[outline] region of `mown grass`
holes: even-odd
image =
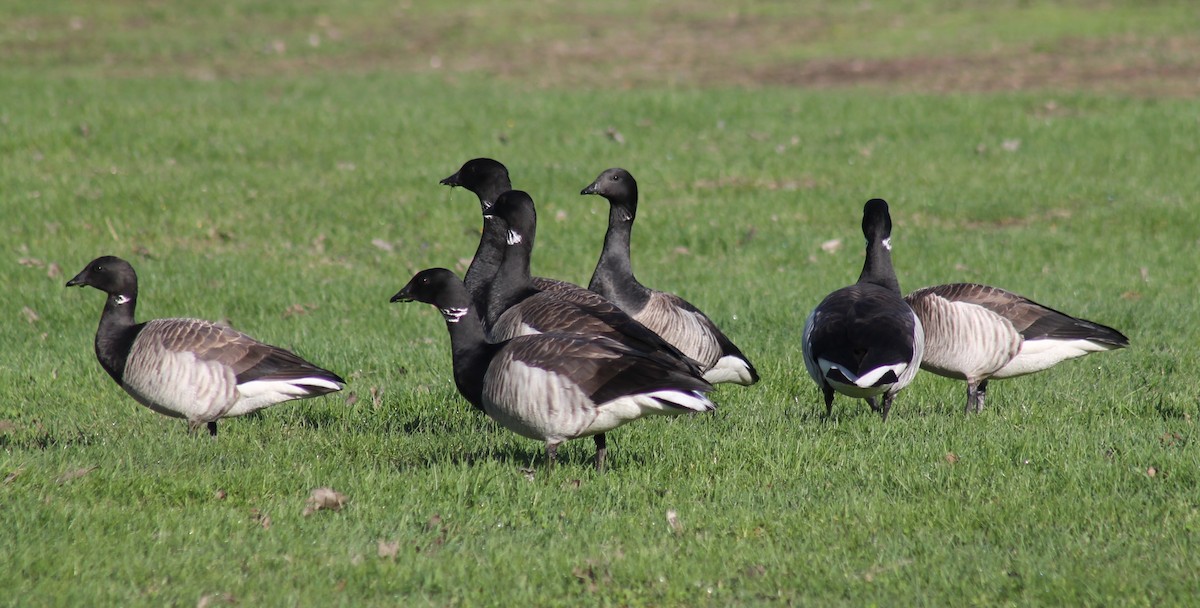
[[[513,80],[369,70],[198,80],[183,74],[117,78],[90,63],[52,76],[17,70],[0,74],[0,177],[4,203],[0,363],[0,586],[10,604],[392,604],[470,605],[987,604],[1183,605],[1197,592],[1200,501],[1197,497],[1195,313],[1195,114],[1193,101],[1127,98],[1060,91],[994,95],[901,95],[859,90],[736,89],[532,90]],[[586,282],[599,249],[606,217],[602,201],[576,194],[602,169],[620,164],[639,177],[643,202],[634,239],[636,269],[646,283],[680,292],[715,317],[755,360],[765,380],[753,388],[720,388],[715,416],[640,422],[612,433],[609,473],[591,472],[589,441],[569,443],[562,468],[544,471],[540,446],[501,430],[458,399],[449,378],[449,349],[441,319],[429,307],[386,303],[416,269],[437,265],[459,268],[473,251],[479,223],[474,197],[436,185],[467,158],[499,157],[538,202],[542,219],[535,271]],[[861,264],[860,205],[874,195],[893,203],[895,259],[905,289],[954,280],[982,280],[1125,331],[1132,348],[1068,363],[1046,374],[994,384],[983,416],[963,417],[963,385],[924,374],[901,396],[886,426],[861,404],[839,397],[832,420],[821,421],[818,391],[803,371],[797,336],[805,314],[829,291],[855,279]],[[130,258],[141,276],[140,318],[184,315],[224,320],[346,375],[351,393],[287,405],[223,423],[220,441],[188,437],[183,424],[140,408],[105,377],[90,350],[102,295],[61,285],[88,260],[106,252]],[[301,515],[310,489],[329,485],[350,498],[345,510]]]

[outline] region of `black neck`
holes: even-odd
[[[121,383],[127,360],[134,340],[142,327],[134,323],[134,314],[136,303],[136,293],[129,295],[109,295],[102,314],[95,340],[95,351],[98,359],[105,371],[119,383]]]
[[[504,231],[496,227],[502,224],[498,220],[485,217],[479,244],[472,261],[463,279],[465,286],[475,305],[476,309],[486,315],[488,295],[488,286],[495,276],[501,264],[504,255],[505,239]]]
[[[867,244],[866,254],[863,269],[857,283],[869,283],[878,285],[888,289],[898,295],[902,295],[898,281],[893,266],[889,247],[884,244],[883,240],[874,240]]]
[[[504,312],[538,291],[533,285],[530,267],[533,242],[535,235],[531,229],[521,235],[522,243],[507,245],[507,232],[504,237],[504,255],[489,291],[486,312],[486,320],[489,326],[495,323]]]
[[[603,295],[621,308],[630,311],[636,311],[644,307],[650,296],[650,290],[638,282],[633,273],[631,258],[631,236],[636,210],[636,204],[630,205],[614,200],[610,206],[609,223],[601,255],[589,284],[589,289]]]
[[[484,223],[479,244],[472,262],[465,275],[463,280],[477,307],[482,311],[486,301],[487,286],[498,268],[502,259],[504,242],[502,234],[498,236],[489,232],[487,215],[500,195],[512,188],[508,178],[494,180],[486,180],[473,191],[477,196],[484,219]]]
[[[469,304],[470,300],[465,291],[459,305],[440,309],[446,319],[446,325],[450,335],[453,360],[454,379],[459,392],[476,408],[482,409],[482,399],[484,376],[499,346],[487,342],[481,321],[475,308]]]

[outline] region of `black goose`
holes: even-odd
[[[536,210],[532,198],[524,191],[510,191],[501,195],[486,216],[485,231],[500,232],[505,243],[503,260],[489,287],[484,317],[489,339],[497,341],[535,333],[563,333],[583,335],[604,335],[641,350],[662,351],[668,355],[684,358],[689,365],[698,366],[696,362],[687,358],[675,347],[599,294],[577,286],[544,291],[539,290],[531,280],[530,263],[536,236]]]
[[[114,256],[103,256],[91,262],[65,286],[92,286],[108,294],[95,340],[95,353],[105,371],[136,400],[159,414],[186,419],[192,432],[204,424],[215,439],[219,418],[239,416],[285,401],[318,396],[340,390],[345,381],[336,374],[313,365],[289,351],[260,342],[228,327],[203,320],[182,318],[158,319],[138,324],[133,320],[138,292],[136,272],[128,262]]]
[[[544,441],[549,462],[554,463],[558,446],[565,440],[592,435],[601,438],[605,432],[647,415],[675,415],[716,409],[705,395],[712,387],[676,358],[636,350],[609,338],[546,334],[527,335],[496,343],[486,341],[482,322],[463,283],[449,270],[437,268],[421,271],[392,298],[392,302],[414,300],[434,305],[443,315],[451,338],[455,384],[463,397],[506,428],[528,438]],[[597,439],[596,468],[603,471],[606,444]]]
[[[1128,338],[1113,328],[1065,314],[1003,289],[972,283],[956,283],[923,288],[904,297],[920,319],[924,329],[925,347],[921,368],[939,375],[967,381],[967,400],[965,411],[977,413],[983,410],[988,380],[1009,378],[1045,370],[1063,361],[1097,352],[1128,347]]]
[[[481,211],[485,216],[501,194],[512,189],[507,168],[501,163],[491,158],[477,158],[468,161],[455,173],[441,180],[440,184],[452,187],[460,186],[475,194],[478,199]],[[465,284],[478,306],[484,306],[487,286],[502,261],[504,244],[503,235],[490,234],[485,226],[473,259],[464,277]],[[578,287],[565,281],[540,277],[533,277],[534,286],[540,290],[550,290]]]
[[[891,220],[886,201],[872,198],[864,207],[862,229],[867,242],[864,266],[857,283],[832,292],[814,309],[805,322],[803,337],[803,354],[807,371],[822,390],[826,406],[826,417],[830,414],[835,391],[854,398],[862,398],[886,420],[895,395],[909,384],[919,369],[924,345],[924,335],[920,321],[903,298],[892,264],[890,252]],[[882,406],[875,400],[882,395]]]
[[[609,223],[601,255],[588,288],[610,300],[700,364],[708,381],[715,383],[730,382],[745,385],[755,384],[759,378],[757,371],[748,359],[716,325],[711,319],[693,305],[676,295],[647,288],[638,281],[632,271],[630,240],[638,202],[637,184],[631,174],[624,169],[612,168],[601,173],[594,182],[581,191],[582,195],[599,194],[610,202]]]

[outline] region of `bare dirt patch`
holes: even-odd
[[[876,88],[899,91],[944,93],[1040,90],[1106,92],[1150,96],[1200,96],[1200,33],[1170,36],[1132,34],[1107,38],[1042,38],[1025,43],[982,44],[962,52],[914,51],[875,49],[875,56],[860,55],[828,45],[830,32],[846,27],[845,19],[813,12],[774,17],[733,12],[722,14],[711,5],[703,16],[696,7],[670,4],[638,15],[599,16],[578,5],[556,5],[543,12],[528,7],[515,13],[487,8],[412,16],[402,11],[373,20],[360,15],[284,20],[186,20],[157,25],[128,15],[105,22],[97,17],[68,22],[29,18],[10,23],[0,38],[0,66],[36,66],[75,73],[92,71],[115,77],[182,77],[209,80],[331,72],[347,73],[384,72],[444,75],[449,78],[474,78],[481,74],[543,88],[733,87]],[[189,32],[173,31],[187,24]]]

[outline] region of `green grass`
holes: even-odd
[[[153,39],[129,52],[143,69],[121,73],[90,50],[75,59],[37,55],[25,69],[0,70],[0,285],[0,476],[0,598],[11,605],[197,604],[286,605],[713,605],[782,603],[828,605],[1185,605],[1200,588],[1196,359],[1195,100],[1128,97],[1062,90],[988,95],[886,93],[876,89],[531,87],[518,75],[440,74],[376,64],[362,70],[308,69],[202,78],[154,57],[167,42]],[[461,266],[473,251],[480,219],[472,195],[436,185],[467,159],[481,154],[501,159],[540,205],[536,273],[586,282],[606,225],[603,201],[576,194],[607,166],[624,165],[641,183],[642,203],[634,239],[635,268],[646,283],[680,293],[709,312],[754,359],[765,379],[753,388],[719,388],[717,415],[640,422],[611,433],[609,473],[592,473],[590,441],[568,443],[558,470],[544,471],[540,445],[499,429],[460,400],[449,378],[449,348],[441,317],[427,306],[386,301],[417,269]],[[895,262],[904,289],[957,280],[988,282],[1125,331],[1132,348],[1068,363],[1041,375],[994,383],[984,415],[963,417],[963,384],[923,374],[899,397],[886,425],[859,403],[840,397],[828,422],[801,360],[798,330],[823,295],[854,280],[861,266],[861,208],[874,195],[893,203]],[[141,275],[140,319],[181,315],[225,320],[261,339],[287,346],[350,379],[346,392],[224,422],[219,442],[187,436],[184,424],[139,407],[104,375],[90,350],[103,296],[62,285],[91,258],[107,252],[129,258]],[[195,8],[161,17],[178,47],[210,45],[211,24],[240,22]],[[49,4],[24,7],[25,22],[59,22],[66,14],[120,24],[139,11],[133,4],[87,3],[54,15]],[[235,13],[275,25],[312,18],[319,6],[243,3]],[[415,2],[410,14],[437,23],[484,18],[499,6],[473,2],[453,13]],[[325,485],[349,496],[345,510],[302,515],[309,491]],[[328,11],[366,27],[375,5],[334,4]],[[551,16],[533,32],[567,31],[553,18],[584,6],[547,3]],[[211,60],[235,66],[246,58],[236,48]],[[752,4],[744,10],[777,17],[778,5]],[[1121,26],[1095,24],[1097,36]]]

